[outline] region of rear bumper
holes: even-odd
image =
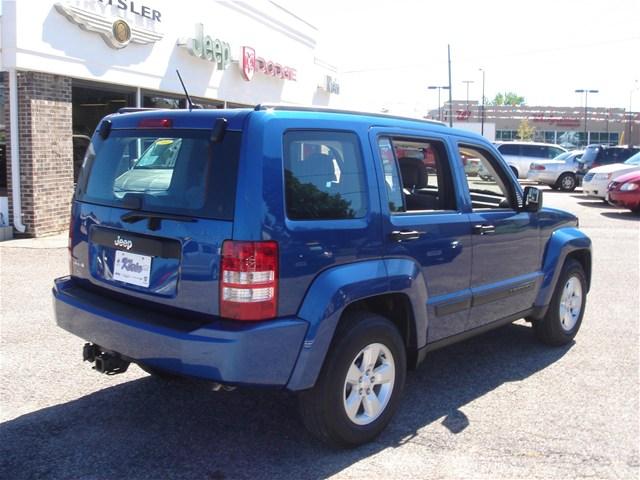
[[[544,184],[549,185],[554,185],[557,181],[558,176],[555,172],[553,173],[538,171],[529,170],[527,174],[527,179],[533,181]]]
[[[584,194],[588,196],[592,196],[601,198],[605,198],[607,193],[607,189],[608,181],[592,181],[590,182],[583,183],[582,188]]]
[[[285,386],[293,370],[308,327],[307,322],[296,317],[286,318],[262,322],[236,322],[220,320],[205,324],[174,318],[138,307],[125,304],[79,287],[69,276],[54,280],[53,295],[56,322],[62,328],[88,341],[144,364],[178,374],[203,378],[231,384],[271,386]]]

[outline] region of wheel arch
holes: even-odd
[[[544,309],[549,305],[554,290],[564,264],[567,258],[573,258],[581,264],[585,272],[588,292],[591,283],[592,259],[591,240],[582,232],[576,228],[570,228],[568,227],[559,229],[553,232],[546,246],[542,269],[543,271],[543,282],[534,305],[538,309]]]
[[[352,311],[369,311],[386,317],[397,327],[405,343],[409,365],[417,364],[417,351],[426,344],[427,318],[427,295],[426,286],[421,270],[414,260],[406,259],[379,259],[381,260],[364,261],[335,267],[320,274],[313,282],[306,295],[298,314],[300,318],[309,322],[309,327],[296,363],[286,388],[294,391],[307,389],[313,386],[321,370],[338,325]]]

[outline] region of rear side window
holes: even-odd
[[[598,156],[599,153],[601,149],[597,146],[591,146],[587,147],[580,161],[586,164],[590,164],[594,162]]]
[[[520,155],[520,145],[508,144],[502,144],[498,146],[498,150],[504,155]]]
[[[284,134],[284,165],[286,206],[287,216],[292,220],[346,219],[363,217],[366,213],[367,205],[365,190],[365,180],[361,153],[357,136],[353,133],[328,131],[290,131]]]
[[[231,220],[233,216],[240,138],[240,133],[228,131],[221,143],[211,143],[209,131],[153,130],[113,130],[105,141],[95,134],[88,151],[76,194],[76,198],[81,201],[116,207],[180,215]]]
[[[546,158],[547,156],[546,147],[534,145],[523,145],[519,148],[521,148],[521,155],[527,157]]]

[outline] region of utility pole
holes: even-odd
[[[478,70],[482,72],[482,94],[481,115],[481,135],[484,135],[484,131],[485,111],[485,71],[482,67]]]
[[[449,126],[452,127],[452,94],[451,67],[451,59],[450,46],[448,43],[448,75],[449,83],[448,87],[449,93]]]
[[[448,90],[450,88],[447,86],[428,86],[427,88],[430,90],[437,89],[438,91],[438,120],[442,122],[441,113],[441,98],[440,93],[442,89]]]
[[[461,82],[466,84],[466,106],[465,108],[466,112],[469,112],[469,84],[474,83],[474,81],[470,80],[465,80]]]
[[[631,143],[632,125],[633,116],[632,111],[632,95],[634,91],[638,89],[638,80],[634,80],[634,87],[630,90],[629,101],[629,107],[627,127],[628,127],[627,145],[633,146],[632,141]]]

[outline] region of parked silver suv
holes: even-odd
[[[550,160],[567,151],[567,150],[558,145],[544,143],[528,142],[507,142],[503,143],[498,143],[496,146],[518,179],[526,179],[531,163],[542,160]]]

